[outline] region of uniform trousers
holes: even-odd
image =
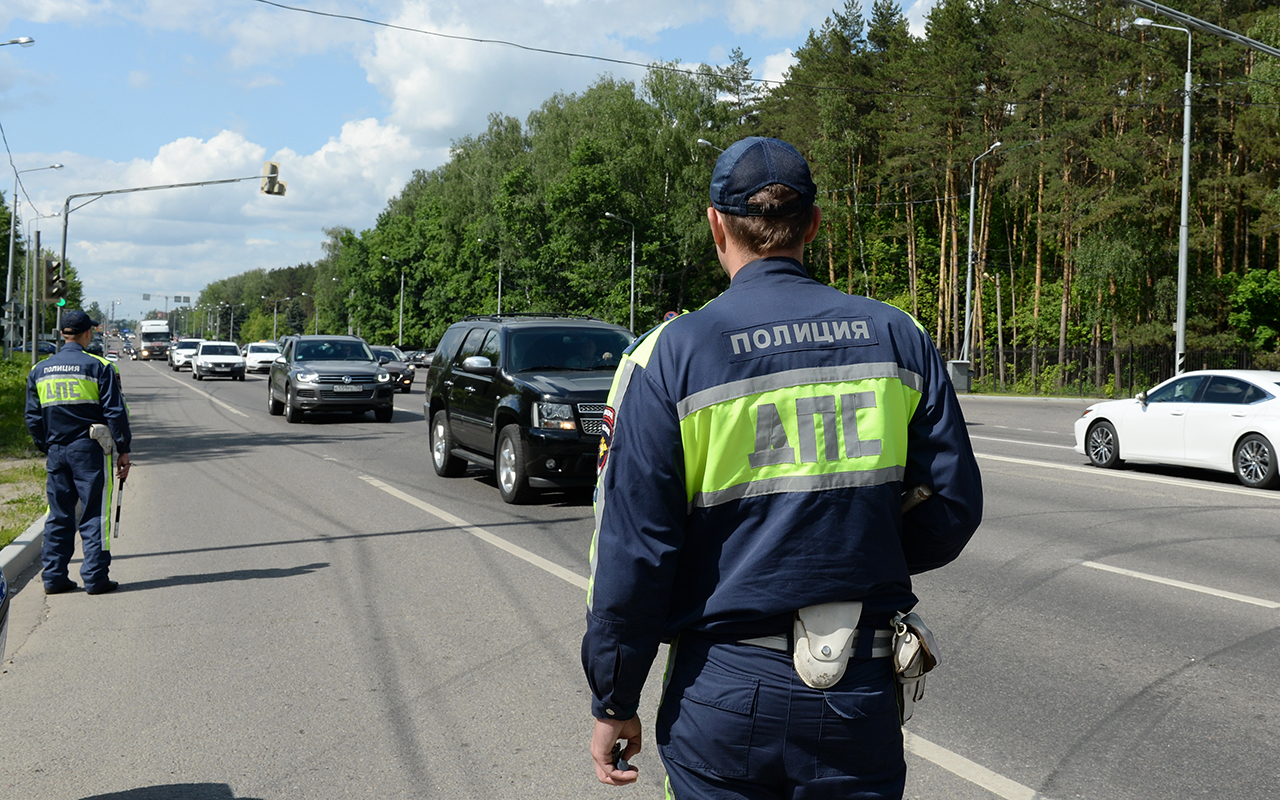
[[[790,653],[734,642],[718,642],[685,633],[672,645],[656,728],[656,741],[668,775],[667,796],[679,800],[826,800],[877,800],[902,798],[906,772],[892,658],[852,658],[841,681],[826,691],[809,688],[796,674]]]
[[[43,580],[46,587],[55,587],[68,581],[69,562],[74,554],[77,529],[82,539],[83,560],[80,573],[86,590],[102,587],[109,581],[110,550],[109,538],[110,473],[113,461],[94,440],[84,439],[64,445],[49,445],[47,460],[47,492],[49,511],[45,526],[42,550]],[[76,518],[77,499],[83,508],[80,520]]]

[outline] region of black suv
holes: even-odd
[[[352,336],[304,336],[286,338],[282,354],[271,365],[268,377],[268,410],[271,415],[284,414],[289,423],[300,422],[304,411],[336,412],[347,411],[359,414],[373,409],[378,422],[391,422],[394,411],[394,388],[390,374],[379,363],[363,340]]]
[[[434,354],[426,378],[425,418],[430,421],[430,442],[433,466],[440,477],[457,477],[464,473],[469,461],[494,470],[501,497],[508,503],[526,502],[537,489],[561,489],[594,485],[602,421],[609,388],[623,352],[634,338],[628,329],[586,316],[530,315],[470,316],[448,328]]]

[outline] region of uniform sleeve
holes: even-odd
[[[638,709],[642,688],[657,652],[670,605],[678,552],[684,541],[687,500],[679,422],[674,404],[646,370],[636,367],[616,408],[614,427],[598,489],[597,502],[597,528],[592,549],[592,578],[588,596],[587,630],[582,645],[583,666],[593,695],[592,712],[596,718],[630,719]]]
[[[131,441],[131,431],[127,409],[118,373],[113,365],[109,364],[102,369],[98,378],[101,407],[117,447],[118,453],[125,454],[130,453]]]
[[[945,365],[927,334],[921,331],[924,349],[924,393],[908,426],[908,455],[903,487],[906,491],[922,484],[933,490],[934,495],[910,511],[903,518],[903,547],[909,570],[914,574],[938,568],[954,560],[975,532],[982,518],[983,498],[980,473],[972,449],[962,412],[952,385],[946,374]]]
[[[37,385],[37,369],[33,368],[27,379],[27,389],[24,416],[26,425],[37,449],[42,453],[48,453],[47,434],[45,422],[41,407]]]

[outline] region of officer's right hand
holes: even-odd
[[[625,771],[617,769],[613,761],[612,752],[615,743],[622,738],[627,742],[622,753],[622,758],[628,761],[641,750],[641,724],[639,718],[635,716],[628,720],[622,721],[607,719],[596,719],[590,746],[591,753],[598,779],[601,783],[617,786],[633,784],[638,778],[638,771],[634,766]]]

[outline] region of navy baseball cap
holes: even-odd
[[[62,314],[61,326],[60,330],[65,334],[69,334],[74,335],[82,333],[96,327],[99,323],[92,320],[85,312],[78,310],[72,310]]]
[[[807,162],[791,144],[775,138],[749,137],[733,144],[718,157],[710,185],[710,200],[713,207],[723,213],[739,216],[787,216],[805,211],[815,202],[816,190]],[[800,196],[793,201],[777,208],[766,210],[760,206],[749,204],[749,198],[770,184],[780,184],[795,190]]]

